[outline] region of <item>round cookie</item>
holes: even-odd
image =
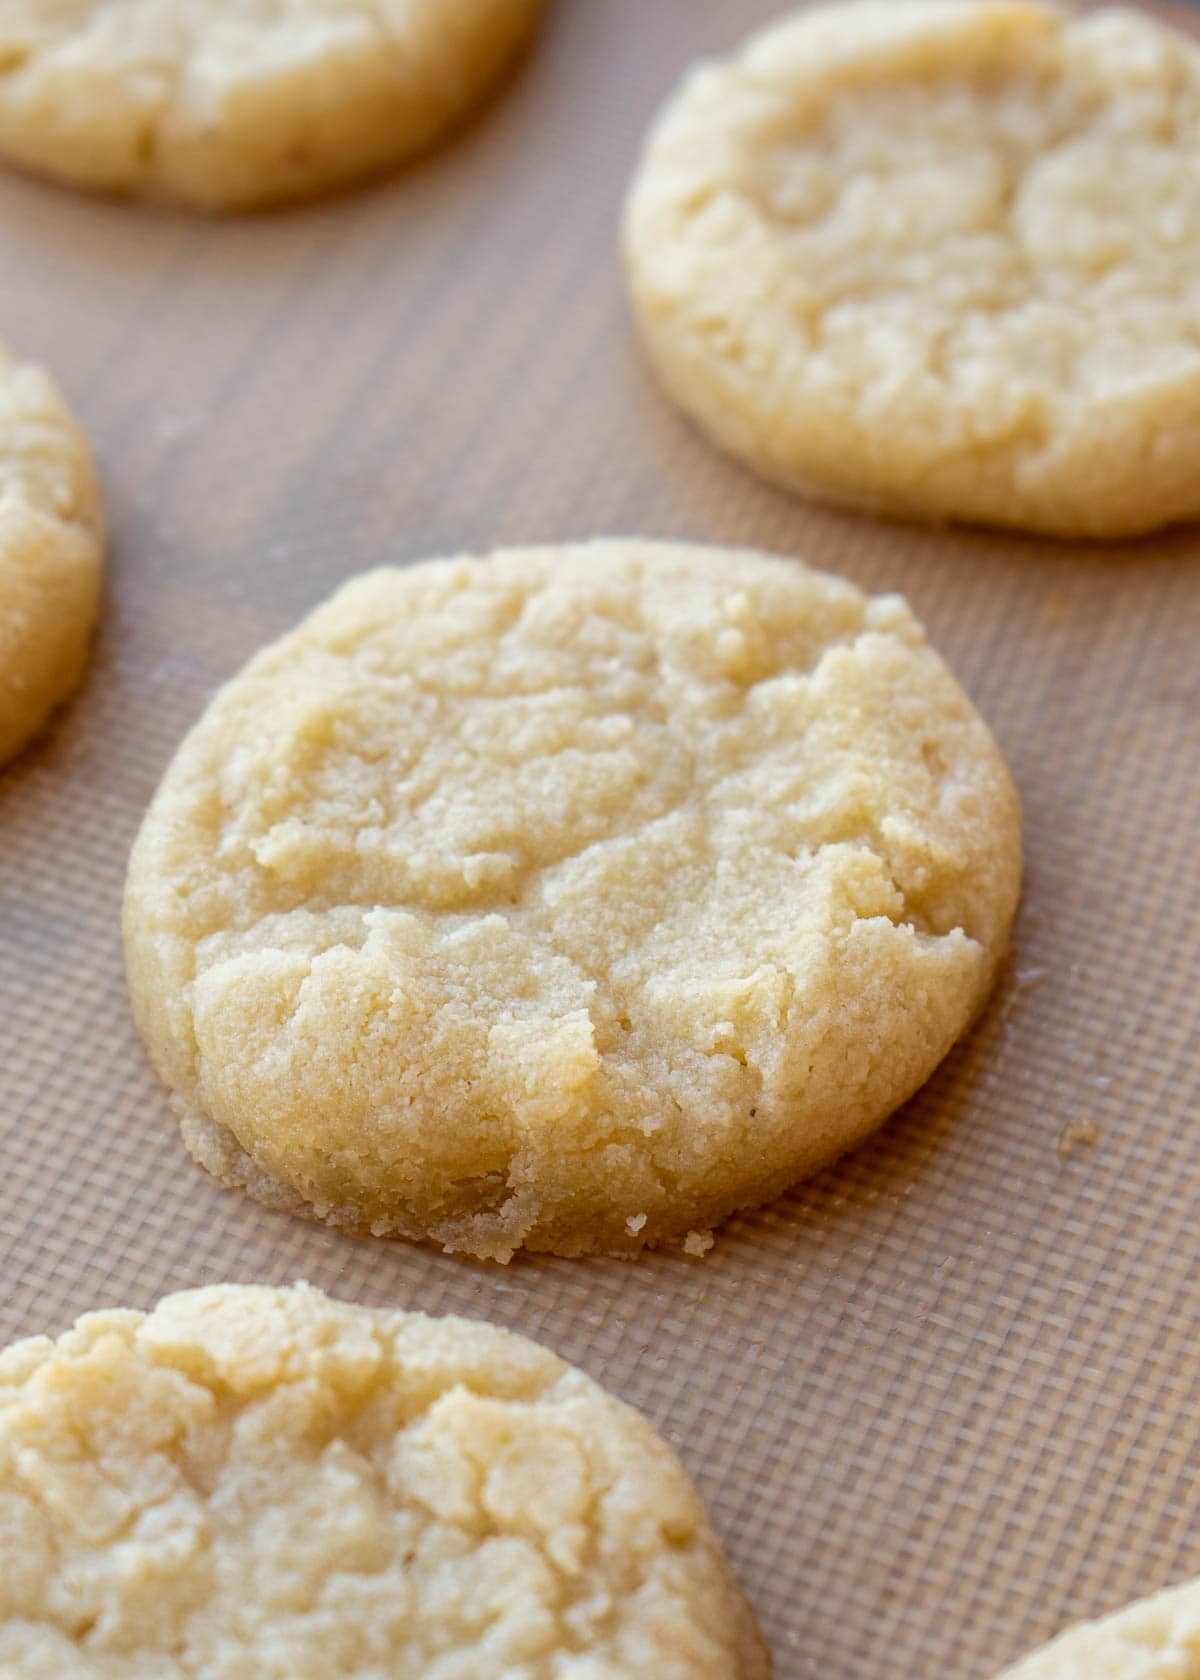
[[[1006,1670],[997,1680],[1200,1680],[1200,1583],[1192,1582],[1161,1592],[1099,1620],[1072,1627],[1049,1644]]]
[[[20,364],[0,345],[0,764],[12,756],[30,739],[81,680],[98,605],[104,536],[100,497],[86,441],[53,381],[37,366]]]
[[[0,157],[74,185],[213,209],[240,210],[322,193],[395,165],[430,146],[482,100],[526,44],[542,11],[543,0],[244,0],[60,0],[7,0],[0,22]]]
[[[216,1176],[272,1203],[374,1233],[430,1238],[449,1249],[505,1261],[517,1249],[624,1252],[674,1237],[702,1249],[714,1220],[770,1197],[856,1143],[923,1082],[981,1006],[1004,950],[1018,892],[1020,852],[1016,796],[992,738],[898,596],[868,599],[846,581],[755,552],[614,539],[381,570],[355,579],[224,688],[181,747],[149,809],[131,858],[124,909],[128,971],[137,1025],[180,1111],[187,1147]]]
[[[862,0],[800,12],[755,37],[732,59],[696,68],[656,123],[627,203],[623,247],[642,339],[669,393],[721,446],[782,485],[851,506],[926,519],[978,521],[1067,536],[1117,537],[1200,516],[1200,168],[1200,47],[1141,12],[1104,11],[1075,16],[1021,0]]]
[[[770,1663],[684,1468],[643,1418],[534,1342],[478,1322],[348,1306],[301,1284],[288,1290],[220,1285],[166,1297],[149,1316],[127,1310],[89,1314],[57,1342],[37,1337],[0,1354],[0,1673],[39,1680],[372,1680],[766,1680]]]

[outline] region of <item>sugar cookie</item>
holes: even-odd
[[[994,741],[897,596],[868,599],[845,581],[754,552],[617,540],[386,569],[356,579],[231,681],[183,744],[148,812],[130,864],[125,940],[135,1016],[157,1067],[176,1097],[189,1149],[215,1175],[269,1201],[374,1233],[426,1237],[466,1253],[506,1260],[517,1249],[623,1252],[706,1229],[731,1210],[763,1201],[857,1142],[922,1083],[980,1007],[1004,949],[1017,895],[1020,852],[1015,794]]]
[[[767,1680],[769,1666],[752,1618],[681,1464],[643,1418],[534,1342],[478,1322],[349,1306],[302,1285],[286,1290],[221,1285],[166,1297],[149,1316],[125,1310],[90,1314],[57,1341],[37,1337],[0,1352],[0,1674],[27,1680],[254,1680],[269,1674],[304,1680]]]
[[[0,157],[71,184],[214,209],[244,209],[327,191],[399,163],[432,144],[480,101],[529,40],[544,0],[130,0],[7,0],[0,15]]]
[[[53,381],[39,367],[17,363],[0,345],[0,763],[8,759],[39,731],[55,707],[75,688],[82,676],[99,599],[103,543],[103,522],[100,497],[86,441]]]
[[[997,1680],[1200,1680],[1200,1583],[1192,1582],[1156,1594],[1097,1621],[1077,1625],[1003,1673]]]
[[[1076,16],[1022,0],[860,0],[798,13],[755,37],[730,61],[702,66],[687,79],[653,131],[627,206],[624,251],[643,340],[670,394],[716,441],[773,480],[841,503],[924,518],[981,521],[1070,536],[1120,537],[1200,514],[1200,47],[1142,12],[1106,11]]]

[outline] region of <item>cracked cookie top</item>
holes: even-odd
[[[29,1339],[0,1355],[0,1675],[43,1680],[258,1680],[267,1672],[299,1680],[711,1680],[765,1680],[768,1665],[748,1607],[732,1579],[698,1499],[676,1457],[640,1416],[535,1343],[485,1324],[349,1306],[302,1285],[287,1290],[221,1285],[167,1297],[152,1313],[91,1313],[59,1340]]]
[[[131,862],[125,907],[134,1011],[153,1058],[179,1102],[190,1147],[220,1177],[342,1223],[505,1260],[517,1248],[624,1251],[707,1227],[734,1208],[762,1200],[853,1144],[926,1078],[978,1009],[1004,948],[1017,894],[1020,848],[1015,794],[992,738],[898,596],[869,599],[844,580],[752,552],[617,539],[382,570],[356,579],[224,688],[182,746],[149,810]]]
[[[31,739],[81,679],[99,599],[104,538],[101,500],[87,443],[54,382],[40,367],[18,362],[0,345],[0,764]]]
[[[624,246],[646,346],[675,398],[722,444],[776,480],[848,503],[932,519],[963,518],[1068,535],[1120,536],[1200,514],[1200,56],[1196,43],[1142,14],[1112,10],[1076,17],[1021,0],[861,0],[802,12],[763,32],[727,62],[701,66],[688,78],[652,133],[627,209]]]
[[[0,156],[77,186],[134,194],[212,209],[238,209],[316,194],[401,162],[436,140],[480,100],[530,37],[544,0],[54,0],[6,0],[0,11]]]

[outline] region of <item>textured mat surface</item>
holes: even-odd
[[[648,1413],[684,1453],[758,1609],[782,1680],[870,1680],[897,1672],[978,1680],[1063,1623],[1200,1570],[1196,1509],[1197,1133],[1200,1121],[1200,532],[1106,550],[903,529],[817,510],[765,488],[707,447],[661,400],[632,345],[614,253],[614,219],[645,121],[690,58],[731,44],[775,8],[766,0],[558,0],[539,50],[501,100],[455,144],[410,174],[345,201],[233,224],[174,218],[0,177],[0,334],[53,366],[96,441],[115,531],[106,611],[88,686],[46,740],[0,775],[0,1339],[55,1328],[96,1304],[147,1305],[165,1290],[202,1282],[307,1279],[350,1299],[480,1315],[539,1337]],[[475,1265],[415,1248],[337,1238],[220,1191],[188,1161],[128,1019],[117,921],[127,850],[158,776],[215,685],[346,576],[368,565],[514,541],[629,531],[764,545],[907,594],[1002,740],[1023,795],[1029,865],[1011,972],[975,1033],[872,1145],[765,1211],[729,1225],[706,1260]]]

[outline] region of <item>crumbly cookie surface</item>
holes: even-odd
[[[1070,536],[1131,534],[1200,515],[1200,47],[1144,14],[1113,9],[1076,17],[1021,0],[861,0],[802,12],[752,39],[734,59],[697,68],[665,111],[650,139],[625,212],[626,263],[644,342],[670,393],[718,442],[775,481],[845,503],[924,518],[981,521]]]
[[[217,209],[249,208],[323,192],[401,162],[434,142],[478,103],[525,45],[542,11],[543,0],[55,0],[7,0],[0,12],[0,156],[74,185]]]
[[[762,1201],[851,1146],[921,1084],[979,1008],[1004,948],[1017,894],[1020,852],[1015,794],[994,741],[898,596],[869,599],[845,581],[753,552],[617,540],[380,570],[355,580],[227,685],[182,746],[149,810],[130,862],[125,939],[134,1012],[153,1059],[177,1099],[189,1148],[212,1172],[267,1199],[371,1232],[433,1238],[447,1248],[504,1260],[517,1249],[623,1252],[706,1228],[733,1209]]]
[[[681,1464],[644,1419],[535,1343],[478,1322],[352,1307],[302,1285],[286,1290],[221,1285],[165,1298],[152,1313],[91,1313],[59,1340],[31,1339],[0,1353],[0,1672],[4,1680],[301,1680],[766,1680],[769,1666],[754,1623]]]
[[[1164,1591],[1099,1620],[1078,1625],[1004,1672],[997,1680],[1200,1680],[1200,1583],[1193,1582]]]
[[[82,675],[99,598],[104,528],[99,493],[87,444],[55,384],[40,367],[19,363],[0,345],[0,763],[9,758],[37,733],[55,707],[75,688]]]

